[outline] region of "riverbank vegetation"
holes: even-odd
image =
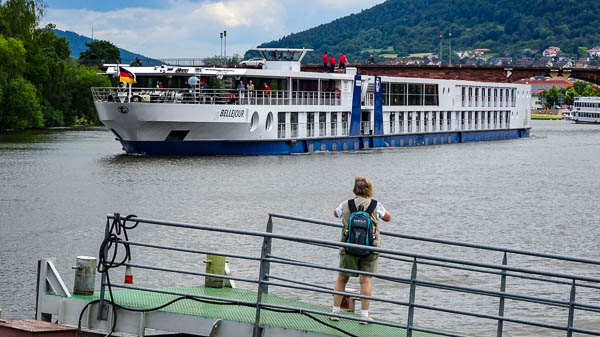
[[[73,125],[77,122],[85,121],[90,124],[98,123],[98,118],[93,104],[90,87],[95,86],[109,86],[109,78],[96,75],[98,68],[82,66],[70,56],[69,46],[64,37],[58,37],[53,33],[54,25],[50,24],[44,27],[39,27],[40,21],[44,14],[44,3],[40,0],[9,0],[0,3],[0,130],[13,129],[23,129]]]
[[[594,84],[583,81],[576,81],[572,87],[558,89],[557,87],[553,87],[541,93],[540,96],[545,107],[549,108],[561,104],[569,105],[570,106],[574,104],[575,97],[582,96],[586,97],[595,96],[600,96],[600,89]]]

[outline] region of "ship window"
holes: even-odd
[[[252,116],[251,121],[250,128],[250,132],[251,132],[255,131],[258,126],[259,122],[259,115],[257,111],[255,111]]]
[[[270,131],[272,128],[273,115],[272,112],[269,112],[266,119],[266,123],[265,125],[266,131]]]
[[[425,85],[425,105],[437,105],[439,104],[438,91],[438,86],[437,84],[434,84],[430,85]]]
[[[391,84],[390,105],[406,105],[406,88],[407,84],[405,83],[393,83]]]
[[[314,112],[307,112],[306,117],[307,117],[306,128],[306,136],[309,137],[313,137],[314,135]]]
[[[422,84],[409,84],[408,87],[408,105],[423,105],[423,95],[424,85]]]
[[[326,127],[327,129],[326,121],[326,117],[327,113],[325,112],[320,112],[319,115],[319,136],[323,137],[324,136],[326,135]]]
[[[330,135],[333,136],[337,136],[337,112],[333,112],[331,113],[330,126]]]
[[[349,124],[348,121],[349,117],[349,113],[347,112],[342,112],[342,135],[348,135]]]

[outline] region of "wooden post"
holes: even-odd
[[[206,266],[206,273],[222,275],[225,275],[225,264],[226,260],[225,256],[211,255],[207,255],[207,260],[205,260]],[[214,288],[224,288],[224,279],[215,277],[207,276],[205,279],[205,287]]]

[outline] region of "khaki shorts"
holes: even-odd
[[[365,257],[359,257],[348,254],[345,251],[342,247],[339,252],[339,268],[356,270],[365,272],[374,273],[377,271],[377,265],[378,253],[372,253]],[[354,273],[344,272],[340,271],[339,274],[341,276],[352,277],[356,277],[360,274]]]

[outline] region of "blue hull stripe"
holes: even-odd
[[[325,138],[288,140],[256,141],[121,141],[124,150],[128,153],[144,154],[153,156],[168,155],[276,155],[324,151],[337,151],[389,147],[402,147],[456,143],[512,139],[529,137],[530,129],[524,129],[451,132],[445,132],[421,134],[410,134],[375,136],[366,136],[339,138]]]

